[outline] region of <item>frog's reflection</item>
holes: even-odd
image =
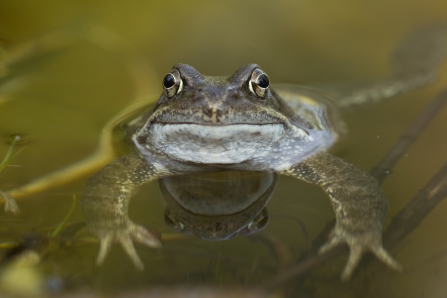
[[[167,177],[159,180],[160,187],[167,204],[165,215],[165,222],[175,230],[184,233],[192,233],[203,239],[210,240],[224,240],[229,239],[240,233],[247,235],[257,232],[265,228],[268,222],[268,213],[265,207],[275,189],[277,182],[277,175],[273,173],[261,172],[241,172],[230,171],[224,172],[177,176]]]

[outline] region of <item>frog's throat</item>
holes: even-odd
[[[265,124],[261,125],[245,124],[237,124],[220,126],[216,126],[193,124],[161,124],[153,123],[150,128],[151,143],[150,146],[162,151],[173,159],[188,162],[207,164],[236,164],[253,159],[262,159],[267,158],[272,152],[264,149],[280,144],[284,139],[289,137],[289,133],[283,124]],[[296,128],[294,137],[304,139],[309,138],[308,133],[302,129]]]

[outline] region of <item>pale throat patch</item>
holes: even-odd
[[[279,142],[285,135],[283,124],[268,124],[262,125],[244,124],[224,125],[220,126],[191,124],[153,124],[151,134],[152,134],[155,146],[176,160],[209,164],[237,164],[255,158],[262,158],[271,153],[269,149],[273,144]]]

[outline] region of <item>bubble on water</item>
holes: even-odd
[[[28,140],[27,140],[23,134],[13,134],[8,136],[6,141],[8,144],[12,144],[12,143],[21,145],[27,143]]]

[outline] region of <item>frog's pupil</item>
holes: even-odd
[[[259,87],[263,88],[267,88],[269,85],[269,81],[268,77],[264,74],[261,74],[258,78],[258,82],[257,82]]]
[[[164,79],[163,82],[164,87],[166,88],[170,88],[175,85],[175,79],[173,75],[171,74],[167,74]]]

